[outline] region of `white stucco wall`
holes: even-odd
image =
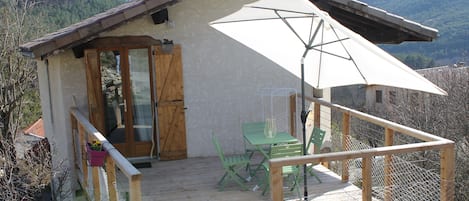
[[[259,120],[262,115],[260,98],[257,94],[258,89],[265,87],[284,87],[299,88],[300,84],[299,80],[269,60],[212,28],[207,23],[224,16],[237,10],[244,4],[252,1],[232,0],[228,1],[206,0],[186,0],[168,8],[169,18],[175,26],[170,27],[165,24],[154,25],[151,18],[147,16],[122,26],[112,31],[101,34],[105,36],[149,35],[156,39],[168,39],[182,46],[183,50],[184,87],[186,111],[186,120],[188,151],[189,157],[215,155],[210,136],[212,131],[218,135],[223,147],[227,153],[241,152],[244,148],[241,130],[241,122]]]
[[[210,139],[212,131],[217,134],[226,153],[240,153],[244,151],[243,139],[241,131],[241,122],[260,121],[262,116],[261,98],[258,94],[258,89],[268,87],[295,88],[299,92],[300,80],[277,65],[257,53],[210,27],[209,22],[222,17],[237,10],[244,4],[253,0],[184,0],[168,8],[170,20],[175,24],[171,27],[164,24],[154,25],[149,15],[122,25],[114,30],[100,34],[104,36],[114,36],[147,35],[159,40],[168,39],[182,46],[184,88],[186,111],[186,126],[189,157],[208,156],[216,155]],[[87,115],[86,79],[84,63],[83,59],[75,59],[70,49],[56,55],[48,57],[49,68],[42,62],[39,67],[39,72],[41,91],[41,101],[46,122],[46,130],[57,149],[61,150],[60,154],[69,159],[73,158],[71,152],[70,123],[68,110],[73,104],[72,97],[76,97],[78,106],[83,113]],[[325,98],[330,100],[330,95],[325,91]],[[307,92],[313,92],[309,88]]]
[[[71,51],[67,51],[58,55],[48,57],[47,60],[38,61],[38,71],[41,102],[46,136],[49,140],[52,146],[53,158],[53,166],[55,171],[67,171],[73,168],[73,157],[72,142],[70,124],[69,110],[74,104],[71,97],[76,97],[77,106],[87,115],[86,82],[86,78],[84,72],[84,65],[83,60],[75,59]],[[71,183],[67,183],[65,189],[68,188]],[[74,178],[69,181],[75,181]],[[69,175],[74,176],[74,174]]]

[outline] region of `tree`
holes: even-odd
[[[442,96],[427,94],[401,89],[392,89],[397,97],[393,97],[393,101],[384,101],[384,107],[380,107],[368,108],[370,113],[398,123],[446,138],[455,142],[456,146],[456,167],[455,182],[456,200],[469,200],[469,194],[467,189],[469,174],[467,168],[469,165],[469,82],[469,67],[461,67],[455,68],[449,67],[420,71],[428,79],[443,89],[448,92],[448,96]],[[424,159],[420,165],[427,169],[439,169],[439,156],[437,152],[421,152],[419,158]]]
[[[402,62],[411,67],[414,69],[418,69],[434,67],[435,63],[433,59],[417,53],[412,53],[414,54],[399,54],[395,56],[402,61]]]
[[[18,186],[25,186],[19,182],[22,174],[17,158],[16,147],[16,134],[21,127],[21,123],[23,119],[23,112],[25,104],[25,95],[31,92],[31,88],[37,80],[36,69],[35,65],[33,61],[22,56],[18,50],[19,45],[23,43],[27,40],[38,35],[43,29],[39,27],[38,18],[29,15],[36,3],[29,0],[0,0],[0,11],[1,15],[0,22],[0,159],[2,163],[1,170],[0,186],[3,193],[1,197],[2,200],[28,200],[29,193],[26,191],[18,191]]]
[[[39,118],[40,114],[38,86],[36,66],[34,60],[22,56],[18,50],[20,45],[45,33],[50,29],[60,28],[122,3],[122,0],[67,0],[63,1],[55,0],[0,0],[0,200],[36,200],[38,195],[52,181],[51,174],[56,188],[52,189],[55,199],[62,200],[70,196],[63,188],[62,184],[70,175],[68,170],[58,162],[52,168],[50,157],[40,157],[40,160],[30,155],[23,157],[18,155],[16,148],[17,140],[16,136],[20,129]],[[49,23],[59,19],[58,24]],[[49,148],[47,153],[51,153]],[[83,9],[76,9],[78,7]]]
[[[0,137],[8,139],[8,135],[16,133],[20,125],[19,123],[22,119],[22,107],[24,103],[23,98],[37,81],[36,68],[32,60],[24,58],[18,51],[18,46],[30,38],[38,35],[41,31],[37,19],[29,15],[35,4],[33,1],[25,0],[0,0],[2,7],[0,7],[1,11],[0,28],[0,115],[0,121],[2,126],[0,130]]]
[[[36,3],[28,0],[1,0],[3,7],[1,7],[0,34],[0,125],[2,125],[0,129],[0,139],[2,143],[0,145],[0,150],[10,149],[14,151],[14,147],[7,147],[13,144],[15,135],[20,127],[20,123],[23,117],[22,112],[24,101],[23,97],[28,91],[37,79],[35,64],[32,60],[27,59],[22,56],[17,49],[20,45],[32,36],[36,36],[41,29],[37,22],[37,18],[33,18],[29,14]]]

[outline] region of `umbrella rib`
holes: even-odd
[[[336,54],[326,51],[325,51],[321,49],[313,48],[310,49],[315,50],[319,52],[327,54],[340,58],[347,60],[353,60],[350,56],[349,58]]]
[[[302,39],[292,26],[290,25],[286,19],[287,18],[282,17],[278,12],[278,10],[272,9],[274,12],[287,26],[297,37],[304,45],[306,48],[307,46],[306,42]]]
[[[311,18],[311,24],[310,28],[309,32],[310,30],[309,37],[308,36],[309,40],[308,46],[310,46],[312,43],[312,36],[313,38],[312,34],[314,25],[314,20],[315,19]]]
[[[344,39],[340,39],[332,41],[325,43],[323,43],[311,46],[310,48],[312,49],[319,46],[323,46],[338,42],[339,42],[350,39],[351,38],[342,38]]]
[[[218,22],[214,22],[210,23],[211,25],[220,24],[232,23],[241,22],[259,21],[266,20],[276,20],[280,19],[276,17],[274,18],[268,18],[258,19],[260,18],[255,19],[251,19],[237,20],[226,21]],[[310,16],[304,17],[306,16],[297,16],[295,17],[283,17],[286,19],[296,19],[307,18],[311,18]]]
[[[317,17],[319,16],[314,13],[304,12],[295,11],[293,10],[289,10],[274,8],[261,7],[255,6],[244,6],[246,7],[258,9],[267,10],[271,10],[277,12],[277,11],[293,13],[300,14],[311,15],[308,17]]]
[[[321,70],[323,54],[320,54],[319,59],[318,77],[317,82],[317,86],[319,86],[320,82]],[[322,26],[321,32],[322,30],[321,39],[321,43],[325,42],[324,41],[324,26]],[[325,53],[325,51],[323,51],[323,47],[325,46],[320,46],[320,52]]]
[[[355,61],[350,54],[348,50],[344,45],[342,42],[343,41],[339,41],[342,46],[347,54],[348,56],[349,54],[350,59],[353,63],[358,72],[365,82],[366,83],[368,83],[367,79],[365,77],[358,66]],[[337,33],[334,27],[331,26],[331,28],[333,32],[336,36],[338,38],[340,38]]]
[[[302,57],[305,58],[308,52],[308,51],[312,49],[311,46],[311,45],[313,42],[314,38],[316,38],[317,34],[319,31],[321,27],[323,27],[324,20],[321,20],[318,24],[315,31],[314,31],[313,35],[309,38],[309,42],[305,48],[306,48],[304,53]]]

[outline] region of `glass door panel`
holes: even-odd
[[[125,143],[126,139],[125,132],[125,102],[123,94],[122,84],[122,80],[120,64],[120,51],[101,51],[100,54],[101,76],[102,92],[104,99],[104,108],[106,123],[105,121],[106,134],[108,138],[111,143]]]
[[[131,99],[133,115],[133,126],[134,142],[147,142],[152,141],[153,129],[153,123],[151,99],[151,85],[149,67],[149,53],[147,48],[143,49],[129,49],[128,54],[128,58],[129,66]]]

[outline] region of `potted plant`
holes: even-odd
[[[87,150],[88,160],[90,165],[93,166],[103,166],[105,157],[106,155],[106,151],[104,151],[101,142],[98,140],[93,140],[92,143],[87,143],[87,147],[86,145]]]

